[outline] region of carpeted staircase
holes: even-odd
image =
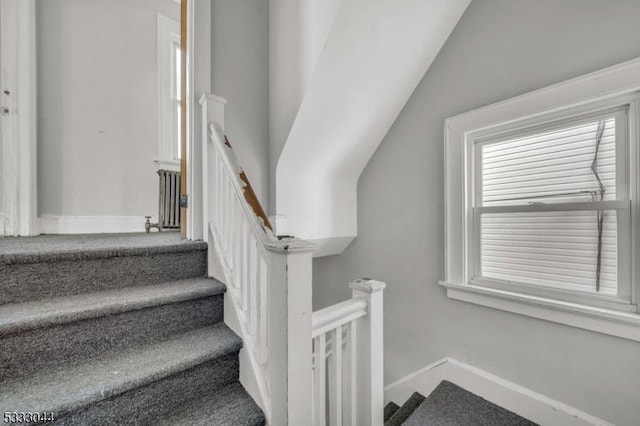
[[[53,413],[54,424],[75,425],[133,424],[170,425],[262,425],[266,422],[263,413],[240,384],[238,354],[243,342],[222,322],[224,285],[206,277],[207,243],[182,241],[176,233],[153,234],[50,236],[0,239],[0,413]]]
[[[536,424],[488,401],[448,381],[442,381],[427,398],[417,392],[412,394],[401,407],[391,401],[386,407],[384,412],[385,426],[519,426],[536,426]]]

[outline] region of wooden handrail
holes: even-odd
[[[312,322],[311,288],[313,247],[299,240],[278,240],[268,219],[228,139],[224,134],[224,99],[206,93],[201,99],[203,118],[202,158],[203,168],[203,226],[212,258],[208,263],[209,275],[226,283],[227,289],[225,296],[225,319],[229,319],[228,324],[243,340],[243,362],[240,379],[245,388],[263,410],[270,425],[310,425],[313,398],[311,378],[312,364]]]
[[[267,227],[273,233],[274,231],[270,222],[259,200],[256,195],[248,178],[245,172],[241,169],[239,173],[239,176],[244,185],[243,187],[244,191],[243,190],[244,197],[247,202],[252,209],[255,215],[259,217],[263,222],[265,227]],[[230,143],[226,135],[224,137],[225,143],[229,148],[233,150],[233,148]]]

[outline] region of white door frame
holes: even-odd
[[[8,114],[2,116],[2,135],[1,139],[2,159],[1,193],[3,198],[3,212],[0,212],[0,236],[5,235],[28,236],[37,234],[37,173],[36,60],[36,17],[35,0],[0,0],[0,49],[2,69],[0,73],[0,104],[9,109]]]
[[[205,198],[203,192],[202,159],[203,154],[202,145],[202,130],[200,106],[199,101],[202,94],[211,92],[211,50],[210,46],[211,34],[211,0],[189,0],[187,15],[187,98],[187,145],[187,191],[188,195],[187,222],[187,238],[191,240],[206,240],[206,231],[203,227],[203,202]]]

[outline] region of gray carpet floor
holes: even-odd
[[[514,413],[496,405],[448,381],[442,381],[429,396],[402,425],[406,426],[537,426],[536,424]]]
[[[41,235],[30,237],[0,237],[0,254],[30,254],[36,252],[55,250],[62,251],[81,249],[85,250],[100,249],[114,249],[148,247],[153,247],[178,244],[189,242],[181,239],[179,232],[165,232],[161,233],[132,233],[110,234],[83,234],[51,235]]]
[[[199,241],[190,241],[181,239],[179,232],[165,232],[161,233],[89,234],[65,235],[42,235],[31,237],[6,237],[0,238],[0,263],[23,263],[47,260],[55,255],[55,260],[68,260],[137,255],[144,255],[182,251],[198,248],[204,250],[206,249],[206,243]]]
[[[170,281],[202,277],[206,275],[207,244],[201,241],[181,240],[178,233],[76,235],[47,235],[32,237],[0,238],[0,275],[3,279],[0,295],[0,304],[33,301],[114,289],[159,284]]]
[[[55,412],[55,425],[221,424],[264,425],[264,415],[239,382],[239,352],[243,341],[223,323],[225,285],[207,277],[207,243],[181,240],[178,232],[95,235],[45,235],[36,237],[0,238],[0,390],[0,412]]]

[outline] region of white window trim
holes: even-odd
[[[640,315],[636,312],[626,312],[604,306],[595,306],[518,293],[513,291],[476,285],[470,281],[468,235],[473,218],[473,191],[468,190],[469,172],[466,166],[469,153],[469,141],[473,133],[490,132],[499,126],[526,127],[527,123],[538,122],[540,118],[566,115],[567,110],[576,112],[608,107],[616,103],[615,99],[625,96],[633,96],[637,99],[640,88],[640,58],[621,64],[450,118],[445,123],[445,279],[439,283],[447,288],[447,294],[450,298],[608,334],[640,341]],[[640,249],[638,236],[640,225],[637,221],[640,204],[638,200],[640,194],[638,128],[640,119],[637,106],[629,109],[629,115],[634,114],[633,127],[629,129],[629,162],[631,167],[629,180],[631,217],[637,219],[632,222],[631,259],[631,302],[638,306],[638,260]]]
[[[178,171],[180,167],[180,161],[174,158],[174,150],[173,141],[177,130],[172,119],[166,119],[174,116],[175,101],[171,96],[171,90],[174,86],[175,75],[172,67],[173,45],[177,40],[179,44],[180,36],[180,25],[177,21],[173,20],[162,14],[158,13],[157,18],[157,87],[158,119],[158,146],[156,162],[159,168]]]

